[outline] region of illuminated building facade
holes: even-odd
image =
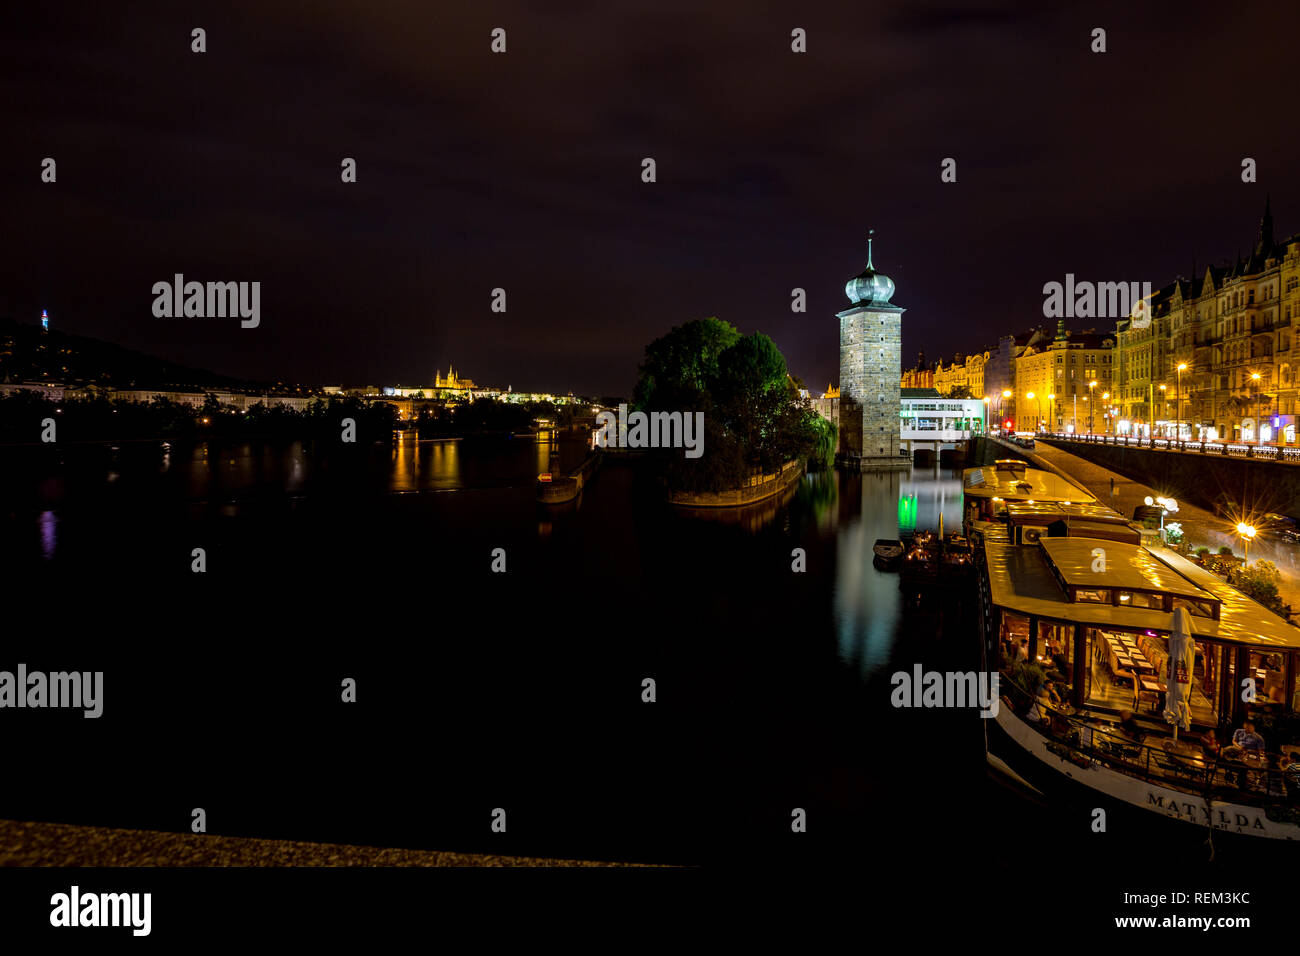
[[[1017,429],[1036,430],[1050,422],[1048,429],[1054,431],[1113,433],[1117,419],[1110,411],[1118,400],[1114,361],[1116,335],[1091,331],[1067,332],[1064,319],[1059,319],[1056,337],[1051,342],[1027,345],[1015,361],[1015,385],[1009,407],[1004,404],[1004,417],[1012,417]]]

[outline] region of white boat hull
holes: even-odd
[[[1053,752],[1049,747],[1050,741],[1003,705],[994,719],[999,727],[1011,740],[1039,762],[1079,784],[1123,802],[1168,818],[1204,827],[1208,824],[1219,831],[1285,840],[1300,840],[1300,825],[1268,819],[1261,807],[1214,800],[1208,805],[1203,797],[1136,778],[1111,769],[1092,758],[1086,768]]]

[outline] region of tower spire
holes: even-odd
[[[869,229],[868,248],[868,258],[867,269],[873,269],[872,258],[872,237],[874,234],[874,229]]]
[[[1274,243],[1273,236],[1273,221],[1271,213],[1271,194],[1266,194],[1266,204],[1263,217],[1260,222],[1259,234],[1256,247],[1256,256],[1265,253],[1270,250]]]

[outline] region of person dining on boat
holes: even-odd
[[[1294,753],[1284,752],[1281,756],[1279,763],[1279,769],[1286,792],[1292,802],[1296,802],[1300,797],[1300,761]]]
[[[1022,638],[1017,649],[1017,659],[1023,661],[1027,661],[1029,658],[1028,642],[1027,638]]]
[[[1238,764],[1237,768],[1230,775],[1238,787],[1245,788],[1252,785],[1257,778],[1255,773],[1248,774],[1245,764],[1249,763],[1257,766],[1265,757],[1265,740],[1256,732],[1253,720],[1247,718],[1239,729],[1234,732],[1231,744],[1221,750],[1221,756]]]
[[[1265,742],[1262,736],[1256,732],[1254,722],[1246,718],[1241,728],[1234,732],[1233,739],[1233,747],[1241,751],[1254,751],[1262,754],[1265,749]]]
[[[1057,653],[1051,655],[1051,662],[1057,673],[1061,674],[1060,681],[1067,681],[1071,671],[1069,663],[1066,659],[1064,654],[1058,651]]]
[[[1048,721],[1053,705],[1047,683],[1045,682],[1039,686],[1036,698],[1031,704],[1025,718],[1027,722],[1035,723]]]
[[[1043,691],[1047,699],[1047,703],[1054,709],[1059,709],[1063,707],[1068,697],[1068,691],[1064,684],[1058,681],[1054,675],[1048,675],[1043,687]]]

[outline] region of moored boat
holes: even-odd
[[[878,539],[873,546],[873,553],[882,563],[891,564],[896,564],[902,559],[904,552],[904,546],[901,540],[883,539]]]
[[[997,460],[994,465],[963,469],[964,525],[968,537],[973,523],[1001,520],[1009,503],[1073,505],[1099,505],[1095,496],[1084,488],[1052,472],[1030,467],[1023,462],[1012,460]]]
[[[1300,771],[1288,768],[1300,763],[1300,631],[1215,576],[1167,548],[1143,544],[1143,530],[1102,506],[1025,501],[1005,504],[991,521],[973,521],[979,563],[985,666],[997,669],[1004,694],[998,714],[987,723],[989,763],[1006,768],[1043,791],[1081,787],[1169,819],[1234,834],[1300,841]]]

